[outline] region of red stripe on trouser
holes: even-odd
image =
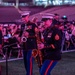
[[[54,61],[51,61],[47,69],[46,70],[45,74],[43,75],[47,75],[47,73],[53,62]]]
[[[30,75],[32,75],[32,56],[30,59]]]

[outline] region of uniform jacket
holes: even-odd
[[[37,48],[37,44],[35,34],[35,29],[36,25],[33,23],[31,22],[27,22],[29,23],[25,24],[27,26],[26,30],[29,34],[29,37],[28,37],[26,42],[24,43],[23,44],[23,49],[27,51],[28,50],[36,49]],[[23,31],[25,29],[21,27]],[[24,24],[22,25],[24,28]]]
[[[49,28],[45,30],[46,32],[45,34],[44,32],[44,37],[45,43],[46,49],[45,47],[42,51],[44,56],[44,59],[59,60],[61,59],[61,50],[60,52],[61,48],[62,38],[62,33],[60,29],[59,31],[59,29],[55,27],[50,27],[52,28]]]

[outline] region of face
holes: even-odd
[[[28,22],[29,18],[29,15],[28,15],[24,17],[23,16],[22,21],[27,22]]]
[[[45,28],[48,28],[50,25],[51,27],[52,21],[53,20],[47,20],[44,22]]]
[[[57,16],[53,17],[57,20],[59,20],[59,16]]]

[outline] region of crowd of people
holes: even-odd
[[[26,75],[32,75],[33,59],[33,57],[34,57],[37,61],[39,59],[39,63],[41,61],[39,68],[40,75],[50,75],[51,70],[53,69],[56,64],[61,58],[61,47],[63,51],[64,50],[74,49],[75,47],[75,21],[73,21],[69,22],[67,18],[67,17],[62,16],[62,21],[59,20],[59,15],[57,14],[52,14],[54,15],[50,14],[46,15],[48,14],[43,15],[40,22],[38,22],[38,18],[34,17],[30,22],[29,18],[29,13],[24,13],[21,15],[22,21],[23,22],[17,25],[16,23],[14,24],[10,24],[0,25],[0,53],[3,57],[1,58],[4,59],[6,58],[6,52],[8,57],[9,58],[14,55],[15,52],[17,52],[17,57],[22,57],[22,55],[24,59],[24,63],[26,71]],[[40,50],[39,53],[36,52],[38,54],[39,58],[38,58],[35,53],[36,50]],[[64,44],[61,43],[64,42]],[[33,56],[32,58],[32,54]]]

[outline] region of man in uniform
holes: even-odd
[[[32,66],[33,62],[31,61],[33,61],[32,56],[32,50],[37,48],[37,44],[35,34],[36,27],[37,28],[35,24],[29,21],[29,17],[30,13],[28,12],[26,12],[21,15],[23,23],[22,25],[21,23],[21,29],[20,36],[22,40],[21,42],[23,43],[22,47],[23,49],[23,53],[24,63],[26,71],[26,75],[32,75]]]
[[[39,45],[40,47],[39,48],[41,49],[43,56],[43,63],[40,69],[40,75],[52,75],[50,74],[52,70],[57,63],[61,58],[61,48],[62,38],[62,34],[60,30],[53,25],[52,24],[53,20],[53,16],[49,15],[46,15],[42,17],[42,21],[44,22],[45,28],[44,33],[43,31],[44,41],[44,46],[43,44]]]

